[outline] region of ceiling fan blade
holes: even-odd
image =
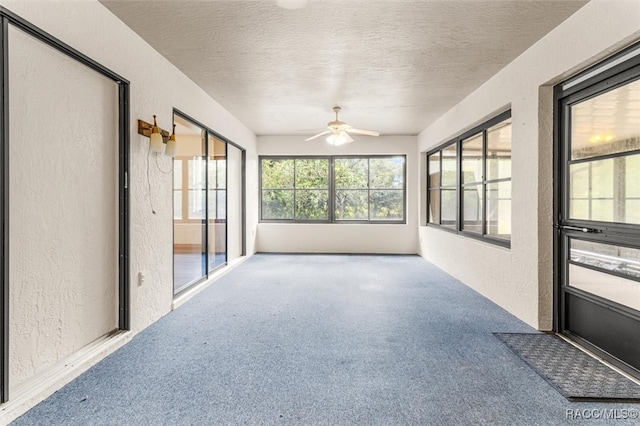
[[[353,140],[349,135],[348,133],[343,130],[339,133],[345,138],[345,142],[343,143],[348,143],[353,142]]]
[[[367,130],[363,130],[351,128],[349,128],[343,129],[348,132],[353,133],[371,136],[379,136],[379,132],[371,131]]]
[[[306,139],[305,141],[310,141],[321,136],[326,134],[331,133],[331,130],[327,130],[323,132],[322,132],[311,137]]]

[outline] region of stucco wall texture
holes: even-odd
[[[516,59],[447,113],[418,135],[418,150],[423,153],[510,107],[512,111],[512,231],[511,250],[455,235],[427,226],[420,226],[420,254],[430,261],[536,328],[547,330],[552,328],[553,288],[552,260],[553,140],[553,116],[552,87],[560,82],[640,38],[640,3],[632,0],[592,0],[563,23]],[[424,183],[419,193],[421,198],[425,192]]]
[[[131,336],[170,312],[173,301],[173,228],[172,175],[163,173],[151,162],[148,186],[146,170],[149,139],[137,134],[137,119],[150,121],[155,113],[162,128],[171,129],[173,108],[179,109],[246,149],[247,153],[247,234],[247,253],[252,254],[255,249],[254,239],[257,216],[257,181],[256,138],[254,134],[95,0],[63,1],[0,1],[1,5],[130,81],[130,228]],[[12,107],[12,126],[21,126],[20,120],[42,120],[41,125],[32,127],[38,135],[25,135],[37,145],[30,148],[52,165],[41,173],[33,170],[32,160],[15,155],[10,168],[16,171],[12,193],[19,194],[25,184],[36,186],[44,181],[51,183],[47,197],[39,204],[37,198],[24,197],[25,204],[12,204],[12,217],[18,217],[35,205],[39,212],[25,216],[37,235],[39,226],[51,226],[61,235],[77,235],[83,228],[71,220],[55,223],[32,216],[48,211],[55,200],[77,197],[117,200],[117,186],[108,186],[114,192],[100,198],[91,179],[80,184],[80,191],[65,184],[73,162],[93,160],[110,163],[101,165],[109,174],[100,178],[108,181],[117,176],[117,151],[107,149],[112,157],[102,157],[101,150],[91,151],[90,144],[100,144],[111,137],[107,131],[98,139],[95,134],[114,123],[117,103],[117,93],[113,82],[102,80],[69,59],[63,58],[67,68],[36,52],[15,36],[14,54],[22,59],[28,67],[38,67],[53,80],[71,78],[78,89],[72,93],[59,93],[48,90],[36,91],[27,103],[16,97]],[[50,268],[64,252],[69,256],[52,269],[41,271],[34,253],[39,244],[52,249],[36,235],[11,233],[19,243],[11,253],[13,277],[25,282],[24,290],[13,295],[11,372],[12,388],[117,326],[112,300],[117,294],[117,263],[106,264],[71,279],[73,253],[82,251],[83,247],[70,247],[78,242],[69,237],[65,247],[56,246],[54,251],[39,250]],[[97,283],[112,283],[116,282],[107,295],[81,295],[71,281],[86,289]],[[66,127],[52,110],[67,101],[75,117]],[[236,223],[229,227],[232,256],[239,256],[240,225]],[[106,236],[103,257],[113,260],[113,249],[118,250],[114,234]],[[113,232],[117,216],[96,218],[104,232]],[[66,319],[78,328],[70,337],[61,339],[58,331]],[[161,155],[158,159],[163,171],[171,167],[171,160]],[[105,299],[96,306],[83,305],[82,299]],[[64,146],[41,146],[51,140],[63,140]],[[147,277],[143,285],[138,285],[138,271],[145,271]],[[40,354],[28,346],[34,339],[39,340]],[[92,311],[90,317],[74,315],[87,310]],[[56,152],[61,149],[71,157],[61,158]],[[88,73],[90,77],[75,78],[82,72]],[[104,84],[114,87],[105,91]],[[30,109],[23,114],[20,107]],[[233,200],[235,211],[239,202]],[[112,203],[115,213],[118,204]],[[150,199],[156,213],[152,213]]]
[[[118,308],[118,179],[117,84],[16,29],[9,30],[10,89],[9,94],[11,116],[10,125],[10,257],[10,384],[12,389],[95,340],[117,328]]]

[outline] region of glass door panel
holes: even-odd
[[[570,196],[569,215],[571,219],[634,224],[640,224],[640,214],[637,209],[640,205],[640,183],[639,179],[640,161],[640,155],[619,155],[613,158],[589,160],[571,164],[569,172],[569,192]]]
[[[632,81],[622,73],[595,81],[592,86],[580,89],[568,90],[560,96],[560,158],[558,176],[562,176],[558,217],[557,257],[558,289],[558,331],[585,345],[627,371],[640,374],[640,102],[640,80]]]
[[[570,239],[570,261],[568,285],[620,304],[640,311],[640,249],[600,243],[589,241]]]
[[[570,157],[571,161],[640,150],[640,122],[638,118],[640,114],[640,79],[624,85],[571,106],[571,136]]]
[[[174,161],[174,189],[173,193],[174,207],[174,293],[178,293],[206,276],[207,271],[206,266],[205,234],[206,222],[206,179],[205,130],[179,116],[174,114],[174,121],[176,125],[177,151]]]
[[[227,220],[226,216],[227,206],[227,144],[211,135],[208,136],[208,171],[207,175],[208,185],[208,271],[212,271],[227,262]]]

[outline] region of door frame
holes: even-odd
[[[562,145],[569,137],[570,127],[564,124],[569,123],[570,117],[565,119],[572,99],[585,100],[640,78],[640,42],[624,49],[554,87],[553,101],[554,110],[553,153],[553,226],[554,230],[553,247],[553,286],[554,292],[553,315],[553,331],[565,336],[598,355],[617,367],[639,378],[640,371],[615,357],[587,340],[565,331],[563,317],[565,302],[563,287],[563,278],[565,271],[567,248],[560,226],[565,222],[561,215],[567,208],[569,200],[564,192],[567,187],[567,175],[565,169],[568,163],[569,147]],[[631,228],[637,233],[638,225],[618,224],[609,227],[604,221],[600,227],[605,235],[611,234],[616,236],[615,242],[622,244],[640,245],[640,239],[626,236],[624,231]],[[635,310],[622,306],[612,306],[607,302],[606,308],[631,319],[640,321],[640,317]],[[597,236],[602,234],[585,234],[584,232],[568,231],[568,238],[571,234],[583,237],[589,235],[588,240],[607,244],[607,239]],[[594,303],[605,306],[598,296],[586,296]],[[568,225],[581,225],[579,221],[573,220]],[[613,155],[603,159],[617,157]]]
[[[9,294],[10,290],[9,269],[10,248],[9,243],[9,198],[9,168],[10,164],[9,151],[10,144],[9,125],[9,56],[8,33],[10,26],[23,32],[116,83],[118,87],[118,157],[119,161],[118,186],[118,329],[126,331],[130,330],[129,241],[130,226],[129,221],[129,192],[128,183],[129,167],[130,121],[129,102],[130,96],[129,81],[87,56],[0,5],[0,87],[0,163],[3,169],[0,175],[0,186],[3,192],[0,202],[0,232],[2,236],[0,271],[1,286],[0,297],[0,306],[2,310],[0,317],[0,404],[9,401]]]

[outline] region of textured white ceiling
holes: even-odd
[[[277,6],[275,0],[250,1],[240,0],[178,1],[156,0],[100,0],[104,5],[258,135],[312,134],[334,118],[331,108],[335,105],[343,106],[340,118],[356,128],[374,130],[387,134],[417,134],[587,2],[580,0],[448,0],[444,1],[392,0],[310,0],[302,10],[286,10]]]

